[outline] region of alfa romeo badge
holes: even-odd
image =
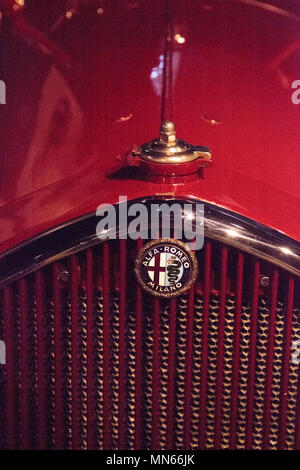
[[[187,248],[183,242],[171,239],[162,239],[153,241],[145,245],[139,252],[135,262],[135,272],[140,286],[146,291],[154,296],[168,298],[178,296],[188,289],[196,279],[198,266],[195,254]]]

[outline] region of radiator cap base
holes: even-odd
[[[160,176],[164,178],[173,178],[177,176],[183,177],[188,175],[197,174],[200,168],[204,168],[210,166],[211,162],[211,154],[208,147],[200,146],[196,146],[188,143],[181,139],[177,139],[174,123],[171,121],[165,121],[161,124],[160,131],[160,137],[140,146],[137,151],[132,154],[140,159],[140,164],[143,174],[147,173],[152,180]]]

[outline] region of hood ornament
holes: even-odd
[[[135,152],[135,156],[139,156],[142,160],[159,164],[182,164],[192,162],[201,158],[201,166],[209,166],[211,159],[211,154],[208,147],[200,146],[196,146],[188,143],[181,139],[176,139],[176,132],[174,123],[171,121],[165,121],[161,123],[160,131],[160,135],[159,139],[155,139],[150,142],[144,144]]]
[[[140,167],[138,174],[141,178],[156,182],[171,183],[179,183],[205,177],[203,168],[211,166],[211,154],[209,148],[204,146],[198,146],[190,144],[181,139],[177,139],[176,135],[175,126],[172,121],[163,121],[160,128],[160,136],[150,142],[141,145],[137,150],[131,151],[127,158],[127,165]]]

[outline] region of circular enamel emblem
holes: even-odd
[[[139,283],[144,290],[155,296],[168,298],[177,296],[187,290],[196,279],[197,271],[197,261],[194,253],[188,249],[184,243],[180,241],[171,239],[154,240],[146,245],[140,251],[135,262],[135,272]]]

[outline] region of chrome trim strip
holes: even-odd
[[[245,217],[216,205],[199,200],[178,198],[167,196],[156,197],[152,197],[128,201],[128,205],[138,202],[148,205],[168,202],[169,204],[178,203],[203,203],[205,208],[204,216],[205,236],[212,239],[222,242],[274,264],[300,277],[300,244],[287,236]],[[0,255],[0,286],[7,284],[46,265],[97,244],[101,243],[96,234],[96,226],[99,220],[95,213],[91,213],[78,218],[56,227],[29,240]]]

